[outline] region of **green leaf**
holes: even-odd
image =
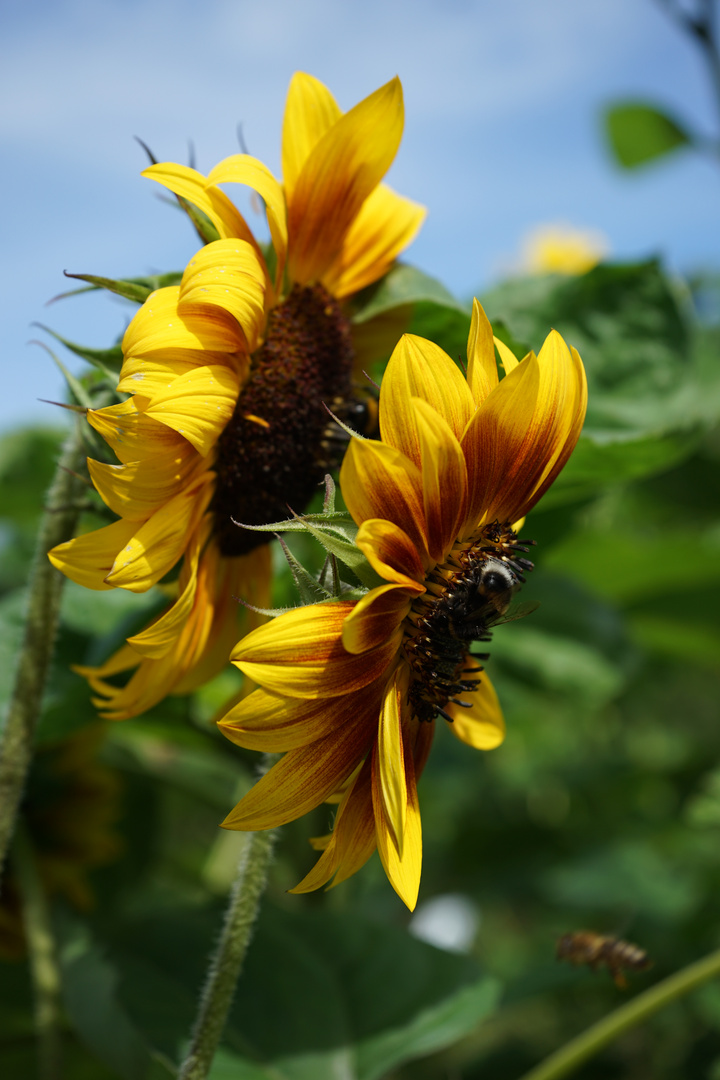
[[[640,102],[624,102],[607,107],[604,117],[606,132],[610,147],[618,163],[626,169],[632,169],[657,159],[684,145],[692,145],[692,136],[675,120],[654,106]]]
[[[238,1080],[334,1080],[339,1074],[355,1080],[378,1080],[403,1062],[449,1045],[472,1029],[495,1008],[499,985],[482,974],[472,959],[434,949],[397,928],[373,925],[354,912],[344,914],[277,911],[265,906],[239,984],[219,1058],[211,1075],[216,1080],[230,1076]],[[192,1018],[197,987],[220,916],[216,911],[194,909],[164,912],[118,928],[113,949],[122,977],[123,1002],[154,1045],[167,1056],[176,1057]]]
[[[352,321],[360,324],[398,307],[425,302],[435,306],[464,313],[464,308],[438,280],[411,266],[403,263],[397,263],[381,280],[365,289],[354,298],[352,308]]]

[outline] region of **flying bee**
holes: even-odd
[[[606,966],[612,976],[617,987],[623,990],[628,986],[622,969],[638,971],[646,970],[652,965],[647,953],[635,944],[610,936],[604,936],[592,931],[575,931],[564,935],[558,940],[556,955],[559,960],[566,960],[576,965],[586,965],[596,971],[598,967]]]

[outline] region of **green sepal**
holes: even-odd
[[[66,347],[71,352],[92,364],[113,383],[117,379],[119,370],[123,360],[122,346],[117,345],[105,350],[98,350],[86,348],[68,340],[50,328],[43,324],[37,322],[32,324],[50,335]]]
[[[282,537],[278,535],[277,538],[281,546],[292,575],[295,584],[299,592],[304,605],[315,603],[324,600],[333,598],[333,594],[329,591],[304,568],[290,550]]]
[[[88,391],[82,384],[63,364],[50,348],[43,341],[35,341],[34,343],[40,345],[50,356],[59,369],[63,376],[70,392],[80,406],[86,410],[93,407],[92,399]]]
[[[82,293],[104,289],[136,303],[141,304],[154,292],[161,288],[178,284],[182,278],[182,271],[172,271],[164,274],[127,279],[112,279],[93,275],[81,274],[75,274],[64,271],[65,277],[88,282],[88,287],[76,289],[60,294],[52,299],[57,300]]]

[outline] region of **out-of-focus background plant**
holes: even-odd
[[[286,894],[314,862],[306,837],[327,831],[327,808],[282,830],[269,890],[212,1078],[240,1080],[481,1078],[511,1080],[635,993],[718,947],[720,842],[720,320],[715,262],[669,270],[661,258],[614,259],[594,230],[606,224],[599,218],[534,234],[522,257],[515,242],[493,253],[509,269],[486,277],[481,299],[497,332],[519,354],[539,345],[551,325],[580,350],[589,375],[590,403],[585,431],[568,467],[525,527],[538,540],[537,567],[522,598],[541,602],[534,616],[496,631],[492,668],[509,726],[502,748],[482,756],[465,753],[454,739],[440,737],[421,783],[425,864],[418,910],[409,917],[376,862],[333,892],[299,897]],[[118,590],[99,596],[65,585],[62,624],[37,737],[37,752],[23,802],[21,840],[7,869],[0,908],[0,1073],[11,1078],[33,1075],[36,1025],[25,938],[36,954],[48,932],[56,939],[60,985],[47,987],[45,1020],[61,1044],[62,1071],[52,1073],[55,1047],[46,1047],[45,1078],[151,1080],[172,1076],[195,1011],[196,996],[244,837],[216,826],[254,779],[255,757],[217,736],[212,717],[238,685],[232,669],[189,698],[170,698],[141,718],[108,726],[98,721],[85,682],[70,671],[70,663],[98,663],[146,621],[133,597]],[[24,609],[24,589],[45,492],[53,475],[62,433],[62,415],[52,425],[14,428],[0,441],[3,558],[0,562],[0,681],[7,697]],[[711,983],[616,1042],[581,1073],[586,1078],[720,1078],[720,983]],[[605,150],[627,168],[648,164],[631,182],[652,184],[652,171],[676,168],[662,156],[716,148],[720,133],[685,113],[679,92],[672,115],[648,96],[615,104],[624,87],[606,84]],[[467,306],[397,273],[365,299],[367,317],[394,302],[401,287],[429,297],[415,303],[411,330],[439,341],[452,356],[464,354],[469,320]],[[629,975],[629,990],[621,992],[607,973],[557,964],[556,938],[579,928],[624,937],[647,949],[653,969]],[[695,21],[714,15],[711,3],[667,7],[705,54],[711,56]],[[67,233],[62,187],[54,176],[43,191]],[[476,199],[466,208],[475,225],[489,215],[478,173]],[[288,572],[277,584],[276,603],[295,603]],[[69,318],[86,345],[79,298]],[[91,271],[111,272],[99,242]],[[586,124],[602,146],[601,121],[588,114]],[[299,551],[306,563],[319,558],[309,542]],[[459,163],[448,160],[448,200]],[[423,268],[448,275],[421,250]],[[478,4],[475,22],[480,49],[484,8]],[[487,147],[486,169],[504,167]],[[675,198],[693,202],[688,182]],[[212,109],[211,88],[196,91]]]

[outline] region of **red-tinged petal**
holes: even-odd
[[[182,317],[196,306],[208,305],[229,312],[241,327],[248,352],[254,352],[265,323],[265,277],[264,268],[251,246],[243,241],[233,239],[217,241],[206,245],[189,262],[184,272],[180,287],[178,310]]]
[[[400,679],[401,673],[397,671],[386,687],[379,718],[377,740],[373,754],[374,777],[373,782],[377,787],[377,797],[382,808],[382,815],[400,859],[403,855],[407,816],[408,791],[407,787],[401,719],[401,699],[403,691],[399,682],[406,684],[408,679]]]
[[[419,439],[417,434],[415,415],[411,399],[420,398],[427,402],[445,421],[459,441],[475,409],[471,392],[459,368],[438,345],[414,335],[406,334],[401,338],[388,363],[383,379],[380,400],[380,430],[383,441],[399,450],[419,466],[421,462]]]
[[[108,583],[106,579],[119,551],[130,541],[138,527],[137,522],[121,520],[91,533],[84,534],[53,548],[48,554],[51,563],[67,577],[86,588],[101,591],[114,587],[114,583]]]
[[[323,277],[322,282],[330,293],[340,299],[350,296],[376,281],[386,274],[399,254],[406,249],[416,236],[426,216],[426,208],[396,193],[384,184],[380,184],[367,198],[349,229],[339,254]]]
[[[412,593],[407,587],[393,584],[379,587],[372,590],[359,600],[343,623],[342,642],[345,649],[351,654],[361,654],[379,646],[395,636],[404,618],[409,612],[413,596],[425,590],[414,583]]]
[[[481,405],[487,397],[498,384],[498,375],[492,329],[491,325],[480,303],[474,298],[470,333],[469,333],[467,353],[468,358],[467,381],[476,405]]]
[[[290,279],[304,285],[320,280],[340,253],[350,227],[366,199],[383,178],[394,158],[400,143],[404,120],[402,89],[396,78],[365,99],[338,120],[317,142],[305,161],[288,202],[289,270]]]
[[[341,695],[330,700],[290,698],[261,689],[257,689],[233,708],[220,720],[218,725],[223,734],[231,741],[242,747],[269,752],[284,752],[314,743],[326,737],[336,730],[357,722],[360,715],[366,715],[371,726],[379,711],[382,692],[386,681],[384,675],[380,680],[353,694]]]
[[[505,738],[505,723],[497,695],[487,675],[484,671],[479,685],[475,691],[467,695],[473,706],[468,709],[451,702],[444,708],[453,718],[453,722],[448,725],[450,729],[457,738],[476,749],[491,750],[500,745]]]
[[[378,849],[384,869],[393,888],[409,909],[414,911],[417,901],[421,874],[422,852],[421,821],[412,753],[406,747],[404,757],[407,792],[406,821],[401,856],[398,852],[380,799],[378,786],[373,783],[373,802],[376,825],[376,836]],[[376,772],[377,749],[372,761]]]
[[[250,830],[271,828],[292,821],[320,805],[355,767],[367,751],[375,732],[374,717],[366,710],[357,716],[355,722],[347,723],[316,742],[289,751],[244,797],[222,823],[223,828]]]
[[[193,469],[197,467],[200,460],[194,450],[186,443],[181,451],[174,450],[156,455],[151,464],[144,461],[118,465],[113,465],[88,459],[88,467],[93,484],[103,500],[118,516],[130,520],[140,521],[145,520],[186,486]]]
[[[145,410],[147,416],[162,423],[178,432],[203,456],[209,454],[233,414],[240,390],[240,379],[235,371],[225,366],[216,365],[196,368],[175,379],[168,388],[158,392],[149,401]]]
[[[368,756],[354,782],[345,795],[339,807],[332,834],[321,857],[310,872],[290,893],[306,893],[326,885],[335,875],[330,888],[346,880],[361,868],[374,852],[376,846],[375,829],[371,789],[371,758]]]
[[[106,441],[121,462],[127,464],[140,461],[152,460],[158,455],[174,452],[183,453],[188,447],[183,437],[139,410],[134,400],[130,399],[116,405],[97,410],[88,410],[87,415],[88,422]]]
[[[231,659],[246,675],[270,691],[300,698],[335,697],[361,689],[381,676],[396,654],[401,638],[401,631],[377,648],[358,656],[348,653],[342,645],[342,624],[354,604],[343,602],[314,605],[293,610],[254,631],[240,641],[231,655]]]
[[[226,158],[212,169],[207,179],[208,190],[221,183],[240,183],[248,186],[260,196],[264,203],[270,232],[277,259],[275,283],[276,289],[280,288],[282,282],[288,245],[288,230],[285,197],[282,187],[270,171],[261,161],[247,154],[238,154]]]
[[[415,413],[422,464],[423,498],[425,519],[427,524],[428,548],[431,557],[439,563],[445,560],[457,538],[466,514],[468,482],[465,460],[460,444],[450,428],[434,409],[422,399],[415,398],[412,402]]]
[[[361,525],[356,535],[355,542],[373,567],[384,579],[411,588],[424,582],[425,573],[423,564],[417,550],[408,536],[399,526],[385,519],[366,519]]]
[[[184,552],[190,535],[194,532],[212,497],[214,474],[210,473],[170,500],[139,528],[134,522],[134,534],[119,551],[106,580],[109,585],[128,589],[133,592],[144,592],[159,581],[175,564]]]
[[[303,72],[296,72],[292,77],[287,95],[282,134],[282,172],[287,201],[291,202],[298,178],[309,155],[321,138],[343,115],[330,91],[319,80]]]
[[[427,536],[422,497],[422,476],[417,466],[393,447],[374,440],[352,440],[345,455],[340,473],[341,488],[348,510],[359,525],[368,519],[381,518],[394,522],[405,532],[416,549],[425,567],[431,565],[432,561],[427,551]]]

